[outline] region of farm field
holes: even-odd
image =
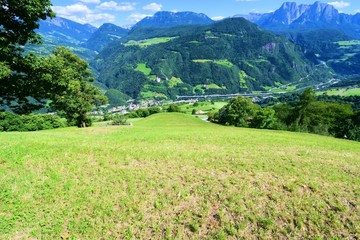
[[[107,127],[97,126],[85,129],[69,128],[46,131],[22,133],[0,133],[0,239],[189,239],[210,238],[217,239],[260,238],[275,239],[282,238],[307,239],[322,238],[355,239],[360,236],[360,143],[311,134],[217,126],[185,114],[173,113],[161,113],[133,122],[133,126]]]
[[[181,112],[188,114],[191,114],[194,108],[196,111],[200,111],[199,110],[207,113],[217,111],[227,104],[227,102],[213,102],[215,103],[207,102],[199,102],[194,104],[192,103],[188,104],[184,104],[180,105]]]
[[[138,46],[144,48],[149,46],[158,44],[168,42],[172,40],[178,38],[176,37],[159,37],[161,38],[156,38],[146,39],[138,41],[131,40],[123,45],[127,46]]]
[[[347,96],[360,96],[360,88],[341,88],[337,89],[331,89],[327,91],[326,90],[326,94],[332,96],[332,95]],[[323,93],[325,92],[319,92],[319,95]]]

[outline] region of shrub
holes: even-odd
[[[107,121],[112,120],[112,117],[110,113],[105,113],[103,117],[103,121]]]
[[[160,111],[162,110],[158,107],[152,107],[148,108],[150,115],[154,114],[162,112]]]
[[[18,115],[10,112],[2,112],[0,115],[0,131],[34,131],[50,129],[64,127],[65,125],[61,118],[55,115],[43,114]]]
[[[139,117],[136,111],[134,111],[129,113],[126,115],[128,118],[139,118]]]
[[[127,118],[123,115],[117,114],[113,116],[112,120],[111,125],[127,125]]]
[[[167,110],[169,112],[180,112],[180,107],[179,106],[175,104],[171,104],[171,106],[170,104]]]
[[[148,109],[144,108],[143,109],[141,108],[137,110],[136,111],[136,112],[138,116],[139,117],[144,118],[150,115],[150,113]]]

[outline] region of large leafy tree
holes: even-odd
[[[81,126],[86,126],[90,125],[90,121],[86,114],[95,106],[106,102],[106,98],[101,95],[99,90],[93,86],[89,84],[93,79],[87,63],[76,55],[64,48],[58,48],[48,57],[38,57],[32,53],[25,55],[23,51],[23,47],[27,42],[38,43],[41,38],[33,31],[39,27],[38,20],[55,16],[50,7],[52,3],[48,0],[0,0],[0,102],[5,103],[19,113],[28,113],[36,109],[43,107],[46,102],[50,100],[52,108],[65,116],[69,123]]]
[[[38,21],[55,16],[55,14],[51,9],[51,4],[50,0],[0,0],[0,87],[0,101],[10,101],[15,100],[21,103],[27,102],[27,97],[31,95],[37,95],[36,91],[29,95],[29,89],[24,91],[27,87],[29,85],[27,76],[32,69],[29,59],[23,55],[24,48],[23,47],[27,42],[36,43],[40,42],[40,36],[36,34],[34,30],[39,27]],[[34,55],[29,58],[34,60]]]
[[[54,17],[55,15],[51,8],[51,4],[50,0],[0,0],[0,23],[1,27],[0,32],[0,48],[7,48],[11,45],[15,44],[24,45],[29,41],[34,42],[39,42],[39,36],[33,31],[39,27],[38,21],[41,19],[45,20],[48,17]]]
[[[219,110],[219,123],[229,125],[233,125],[239,127],[248,127],[250,126],[253,119],[257,112],[259,107],[253,103],[251,99],[244,97],[240,96],[230,100],[229,103]]]
[[[38,92],[41,96],[51,100],[50,106],[64,115],[70,124],[74,124],[80,127],[89,126],[91,122],[87,115],[94,107],[103,104],[107,102],[106,97],[102,95],[99,89],[90,84],[94,80],[88,67],[88,63],[62,46],[53,51],[53,54],[48,57],[43,57],[36,63],[32,73],[29,77],[30,80],[37,81],[41,84],[38,88]]]

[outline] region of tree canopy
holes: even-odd
[[[27,42],[36,43],[40,42],[40,36],[36,34],[35,29],[39,27],[38,21],[45,18],[55,16],[55,13],[51,9],[51,4],[50,0],[24,0],[20,1],[16,0],[0,0],[0,82],[1,86],[0,91],[0,100],[17,100],[26,102],[25,98],[29,96],[30,89],[26,89],[30,83],[27,80],[27,75],[31,72],[33,61],[36,57],[33,55],[24,57],[23,53],[24,49],[23,47]]]
[[[95,80],[92,77],[91,72],[88,68],[88,63],[62,46],[54,50],[52,55],[40,59],[40,63],[34,72],[36,75],[31,77],[34,78],[41,79],[42,90],[43,97],[46,97],[52,101],[50,105],[53,109],[63,112],[64,116],[68,119],[68,122],[75,124],[80,127],[90,125],[89,119],[86,114],[91,111],[94,106],[98,106],[107,102],[106,97],[102,95],[99,89],[89,83]]]
[[[360,111],[354,112],[350,104],[339,103],[335,102],[329,102],[316,100],[315,92],[310,87],[302,93],[298,95],[297,100],[286,103],[277,104],[272,107],[261,108],[252,102],[250,98],[240,97],[235,98],[213,115],[209,116],[209,120],[215,122],[226,125],[233,125],[239,127],[249,127],[267,129],[274,129],[296,131],[306,132],[334,136],[340,138],[344,138],[352,140],[360,141]]]
[[[92,110],[94,106],[105,103],[106,99],[97,88],[89,84],[93,79],[87,63],[72,52],[63,47],[57,48],[49,57],[38,57],[32,53],[25,55],[23,45],[29,42],[34,43],[39,43],[40,37],[33,31],[39,27],[38,20],[55,16],[50,7],[52,3],[48,0],[0,0],[0,103],[5,104],[17,113],[29,113],[44,106],[50,102],[50,107],[66,118],[71,125],[84,126],[90,125],[90,120],[87,116],[87,113]]]
[[[249,127],[253,118],[255,115],[257,111],[258,107],[257,105],[253,104],[250,98],[243,97],[239,96],[241,97],[234,98],[229,101],[229,103],[219,110],[219,123],[225,124],[228,125],[233,125],[239,127]]]
[[[25,45],[28,41],[35,42],[39,40],[39,36],[33,31],[39,27],[38,21],[41,19],[44,20],[48,17],[54,17],[55,13],[51,9],[51,0],[0,0],[0,49],[6,48],[10,45],[14,44]]]

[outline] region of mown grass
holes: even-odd
[[[189,103],[180,105],[180,108],[181,112],[188,114],[192,114],[193,109],[195,109],[197,111],[201,110],[202,111],[207,113],[217,111],[227,104],[227,102],[198,102],[197,104]]]
[[[292,238],[299,239],[310,238],[357,238],[360,234],[359,188],[360,184],[360,143],[309,134],[226,127],[210,124],[184,114],[162,113],[135,122],[133,127],[95,127],[84,129],[71,128],[27,133],[0,133],[0,239],[110,239],[137,238],[154,239],[163,238],[189,239],[210,238],[217,239]]]

